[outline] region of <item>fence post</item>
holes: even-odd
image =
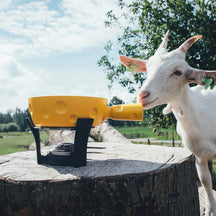
[[[175,141],[173,136],[172,139],[172,146],[175,147]]]

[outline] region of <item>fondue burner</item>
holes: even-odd
[[[75,130],[75,136],[74,143],[61,143],[57,144],[54,148],[51,149],[47,155],[42,155],[41,153],[40,140],[40,127],[36,127],[33,122],[30,116],[27,120],[27,121],[34,136],[36,144],[37,158],[38,165],[39,164],[48,164],[58,166],[72,166],[77,167],[84,166],[86,165],[87,157],[87,144],[90,131],[92,126],[93,120],[94,119],[86,118],[81,118],[77,120],[77,122],[76,127],[66,129]],[[59,128],[49,128],[50,129],[61,129]],[[46,130],[47,128],[43,128]]]
[[[35,139],[36,144],[37,158],[38,164],[47,164],[59,166],[71,166],[78,167],[86,165],[87,155],[87,144],[90,131],[92,127],[98,126],[105,120],[109,118],[116,120],[141,121],[143,118],[143,109],[142,104],[131,104],[117,105],[110,107],[107,106],[108,99],[96,97],[74,96],[44,96],[40,97],[35,97],[29,98],[29,114],[30,116],[27,120]],[[75,138],[74,143],[60,143],[50,150],[47,155],[41,155],[40,138],[40,129],[64,129],[75,130]]]

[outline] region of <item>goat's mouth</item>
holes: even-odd
[[[156,98],[152,101],[145,103],[141,98],[140,100],[141,104],[142,102],[143,108],[147,108],[150,104],[151,105],[158,100],[158,97]]]

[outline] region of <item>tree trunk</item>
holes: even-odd
[[[105,121],[99,126],[91,129],[90,135],[95,141],[100,142],[114,142],[127,144],[132,143],[120,133],[113,127],[110,125],[108,121]]]
[[[93,141],[100,142],[113,142],[128,143],[132,143],[127,139],[106,121],[101,124],[101,125],[91,129],[90,136],[93,140]],[[57,143],[64,142],[74,142],[75,132],[74,130],[65,130],[61,129],[63,130],[49,130],[47,131],[48,135],[48,138],[45,144],[46,145],[56,145]]]
[[[0,156],[0,209],[1,215],[8,216],[52,216],[58,215],[73,216],[183,216],[199,216],[199,207],[198,192],[196,184],[196,176],[194,160],[190,153],[183,148],[175,148],[134,144],[108,143],[97,143],[93,142],[88,144],[87,166],[77,168],[39,165],[36,162],[36,153],[32,151],[26,152],[20,152],[8,155]],[[46,152],[49,147],[45,147],[42,151]]]

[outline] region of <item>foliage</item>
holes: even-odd
[[[6,124],[0,124],[0,132],[8,132],[8,125]]]
[[[116,96],[114,96],[110,101],[108,105],[111,106],[121,104],[125,104],[125,102]]]
[[[15,123],[9,123],[8,126],[8,131],[12,132],[19,131],[20,128],[19,125],[18,125]]]
[[[10,110],[8,110],[6,114],[0,113],[0,123],[8,123],[13,121],[12,115],[12,111]]]
[[[0,132],[13,132],[21,130],[20,129],[19,125],[16,124],[16,123],[10,122],[12,123],[4,124],[0,124]]]
[[[0,132],[14,131],[18,131],[18,130],[22,131],[26,131],[28,127],[28,125],[26,119],[28,117],[28,113],[27,110],[22,111],[21,109],[17,108],[14,111],[10,110],[5,114],[4,113],[0,113]]]
[[[18,124],[20,128],[21,131],[25,131],[28,127],[28,125],[26,119],[28,117],[28,113],[27,110],[23,111],[21,109],[17,108],[16,107],[14,114],[13,113],[13,118],[14,122]]]
[[[203,82],[205,83],[205,90],[207,90],[210,86],[211,91],[215,86],[215,83],[212,78],[203,78]]]
[[[176,120],[173,114],[171,113],[167,115],[164,115],[162,112],[163,108],[164,110],[165,105],[162,105],[149,110],[144,110],[144,119],[142,123],[140,123],[144,126],[150,126],[166,128],[170,127],[175,128],[176,122]]]
[[[140,88],[146,78],[144,73],[133,74],[126,72],[126,68],[122,65],[118,59],[118,55],[124,55],[136,58],[147,59],[154,54],[167,30],[170,30],[170,35],[169,39],[168,50],[172,50],[178,47],[183,42],[190,37],[197,34],[203,34],[203,39],[198,41],[187,53],[187,60],[190,65],[194,67],[211,70],[216,68],[216,54],[215,56],[216,45],[215,41],[216,35],[216,1],[212,0],[205,1],[201,0],[191,1],[193,0],[181,0],[177,1],[173,0],[135,0],[128,3],[123,0],[119,0],[119,6],[122,11],[115,15],[112,10],[107,13],[107,21],[104,23],[109,27],[116,26],[123,31],[116,41],[108,41],[105,47],[105,55],[100,58],[98,65],[102,67],[105,72],[110,84],[117,82],[123,87],[127,87],[129,92],[133,93],[137,84]],[[158,114],[157,121],[154,119],[152,123],[159,121],[162,123],[165,119],[158,113],[163,109],[157,107],[149,111],[146,111],[146,115]],[[169,121],[174,118],[169,115]],[[128,26],[124,26],[126,22]]]

